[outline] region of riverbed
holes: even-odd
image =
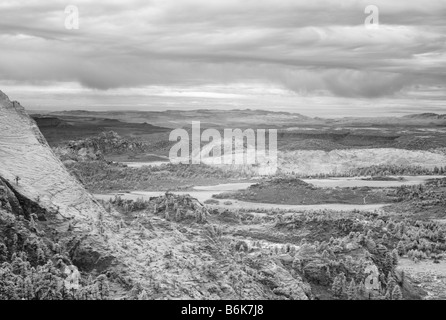
[[[423,176],[389,176],[395,179],[389,181],[369,180],[364,177],[328,178],[326,179],[302,179],[302,180],[315,186],[321,188],[372,187],[370,188],[399,187],[403,185],[414,185],[423,184],[431,179],[444,178],[444,176]],[[225,207],[229,208],[233,207],[237,208],[266,210],[273,209],[296,210],[323,210],[328,209],[338,211],[348,211],[352,210],[367,211],[378,210],[389,204],[326,204],[304,205],[294,205],[263,203],[249,202],[232,199],[218,199],[218,204],[210,204],[210,206]],[[231,183],[206,186],[195,186],[192,191],[175,191],[171,193],[178,195],[185,195],[187,194],[203,203],[207,200],[213,199],[213,195],[222,193],[247,189],[255,183],[249,182],[242,182],[238,183]],[[164,195],[165,191],[145,191],[144,190],[127,193],[96,194],[95,197],[103,200],[107,200],[117,195],[127,199],[135,200],[139,198],[147,200],[153,197],[158,197]],[[156,161],[158,162],[143,162],[125,163],[129,166],[134,167],[141,167],[147,165],[157,166],[168,162]]]
[[[276,209],[301,211],[314,210],[324,210],[326,209],[338,211],[349,211],[353,210],[366,211],[374,211],[382,208],[389,204],[368,204],[364,205],[352,204],[327,204],[305,205],[289,205],[265,203],[261,203],[241,201],[233,199],[221,199],[217,200],[219,204],[214,204],[208,205],[214,207],[239,208],[255,210],[265,210]],[[194,191],[175,191],[170,193],[178,195],[185,195],[187,194],[203,203],[207,200],[212,199],[213,195],[225,192],[248,189],[247,188],[254,183],[231,183],[229,184],[222,184],[211,186],[198,186],[194,187]],[[122,198],[134,200],[141,198],[148,201],[150,198],[162,196],[166,192],[162,191],[134,191],[129,193],[96,194],[95,197],[102,200],[107,200],[117,195],[121,196]]]

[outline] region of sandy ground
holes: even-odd
[[[248,188],[255,183],[230,183],[226,184],[222,184],[210,186],[197,186],[193,188],[194,190],[205,191],[222,191],[222,192],[226,191],[230,191],[243,190]]]
[[[166,161],[154,161],[150,162],[121,162],[131,168],[140,168],[146,166],[153,167],[160,166],[164,164],[168,164],[170,162]]]

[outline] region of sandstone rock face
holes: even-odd
[[[35,123],[28,115],[23,107],[17,102],[13,102],[0,90],[0,177],[7,183],[14,188],[15,192],[36,203],[46,210],[60,213],[66,217],[90,219],[104,210],[89,193],[85,191],[82,185],[68,173],[62,163],[54,154]]]

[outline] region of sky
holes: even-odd
[[[222,109],[264,109],[297,112],[312,116],[362,116],[429,112],[446,113],[446,0],[196,0],[146,0],[108,1],[1,0],[0,5],[0,90],[31,110],[149,110],[217,108]],[[79,27],[73,29],[73,11],[66,11],[66,6],[74,6],[78,9]],[[374,5],[373,11],[364,12],[369,5]]]

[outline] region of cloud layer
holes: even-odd
[[[331,95],[336,97],[375,98],[405,95],[416,88],[440,88],[446,93],[446,2],[442,0],[374,0],[373,4],[379,8],[379,29],[365,29],[364,22],[367,16],[364,12],[370,1],[352,0],[211,0],[51,1],[29,1],[1,1],[0,6],[0,79],[11,86],[40,85],[63,86],[68,83],[76,83],[85,88],[107,92],[120,88],[138,88],[151,86],[188,87],[252,83],[276,86],[303,96]],[[64,8],[69,4],[79,7],[80,19],[80,30],[66,30]]]

